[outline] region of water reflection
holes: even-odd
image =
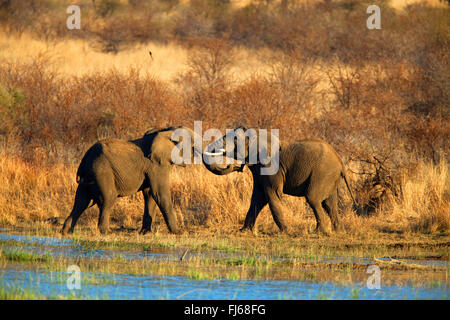
[[[370,290],[362,284],[355,284],[351,286],[337,285],[330,282],[286,281],[230,280],[226,279],[216,280],[193,280],[186,277],[176,276],[158,276],[154,275],[138,276],[123,274],[106,275],[101,273],[82,273],[81,290],[68,290],[66,281],[70,275],[66,272],[42,271],[9,268],[0,271],[0,286],[7,288],[18,287],[49,298],[68,297],[83,299],[235,299],[239,300],[244,299],[258,300],[271,299],[448,299],[449,287],[445,285],[438,288],[403,286],[384,286],[379,290]]]

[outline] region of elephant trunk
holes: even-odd
[[[232,164],[228,164],[226,167],[222,166],[214,161],[214,157],[218,156],[222,157],[225,155],[226,149],[221,149],[220,148],[218,152],[211,152],[205,151],[203,154],[203,162],[206,168],[211,172],[217,175],[225,175],[237,170],[241,171],[241,166],[239,166]]]
[[[226,175],[230,173],[239,169],[241,167],[237,167],[233,165],[228,165],[225,167],[220,167],[217,163],[209,164],[204,161],[204,164],[207,169],[211,172],[217,175]]]

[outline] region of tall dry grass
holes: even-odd
[[[351,201],[345,188],[340,187],[341,203],[341,219],[347,234],[363,234],[369,232],[446,233],[450,230],[449,202],[450,198],[448,163],[443,161],[437,166],[427,162],[420,162],[413,172],[405,172],[401,179],[402,196],[391,199],[370,216],[357,216],[351,207]],[[0,159],[0,225],[5,226],[32,226],[41,222],[60,223],[70,213],[76,188],[75,178],[76,166],[56,165],[41,167],[33,167],[21,160],[3,155]],[[243,173],[234,173],[224,177],[215,176],[200,165],[193,165],[186,168],[175,168],[170,179],[172,197],[179,221],[186,230],[196,230],[204,228],[234,233],[242,225],[250,203],[252,179],[248,169]],[[111,218],[113,228],[140,228],[142,222],[143,206],[143,197],[138,194],[131,197],[120,199],[114,207]],[[306,204],[303,198],[285,196],[283,200],[287,208],[286,215],[294,235],[307,234],[315,229],[315,220],[312,211]],[[269,233],[276,233],[277,229],[267,206],[260,214],[256,225],[260,232]],[[79,225],[97,231],[98,210],[95,206],[86,211],[80,219]],[[159,231],[167,232],[166,227],[159,210],[155,222]]]

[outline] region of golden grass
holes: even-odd
[[[79,76],[101,72],[107,72],[112,69],[122,73],[128,73],[131,68],[141,70],[143,74],[147,73],[163,81],[171,81],[187,70],[187,60],[190,49],[173,42],[166,44],[151,42],[133,45],[117,53],[105,53],[95,49],[95,44],[92,40],[76,39],[67,39],[51,41],[39,40],[27,33],[19,35],[8,35],[0,32],[0,61],[10,61],[31,62],[43,56],[50,57],[51,65],[46,65],[63,76]],[[236,49],[236,60],[230,71],[234,79],[239,80],[246,79],[257,73],[266,73],[270,71],[268,66],[262,62],[269,53],[267,49],[254,50],[254,49],[240,48]],[[152,59],[149,54],[150,50],[152,54]]]
[[[412,222],[408,226],[414,231],[420,231],[429,233],[433,233],[437,231],[445,231],[450,229],[450,178],[448,172],[448,163],[442,161],[436,166],[429,163],[419,163],[415,173],[409,176],[408,179],[403,178],[403,195],[401,199],[394,199],[393,217],[399,216],[398,220],[408,220]]]
[[[187,55],[186,50],[180,46],[175,44],[163,45],[150,42],[145,44],[139,44],[128,50],[118,52],[117,54],[100,52],[91,47],[90,42],[86,40],[76,39],[66,39],[62,41],[49,42],[42,40],[38,40],[25,33],[18,37],[16,36],[8,36],[4,34],[0,36],[0,59],[4,59],[8,61],[29,61],[34,59],[43,54],[52,57],[53,67],[60,73],[70,76],[78,76],[99,72],[105,72],[109,70],[114,69],[120,72],[127,72],[132,67],[146,71],[151,74],[156,76],[162,80],[170,80],[178,73],[184,71]],[[152,51],[153,60],[148,52]]]
[[[432,7],[439,7],[443,8],[446,7],[445,1],[433,0],[391,0],[390,2],[390,6],[395,9],[400,10],[402,10],[409,5],[418,4],[423,4]]]
[[[392,204],[381,209],[369,217],[358,216],[350,208],[351,203],[347,192],[341,193],[343,208],[341,216],[347,234],[359,235],[369,232],[431,233],[448,233],[450,227],[448,163],[443,160],[438,166],[421,161],[413,174],[404,175],[401,182],[403,195],[392,200]],[[75,178],[76,166],[58,165],[39,167],[30,165],[18,159],[3,154],[0,158],[0,222],[1,226],[31,226],[39,222],[54,218],[60,223],[70,212],[76,188]],[[251,199],[252,177],[247,169],[242,173],[235,173],[225,176],[216,176],[201,166],[192,165],[185,168],[175,168],[171,176],[172,197],[179,217],[179,223],[183,223],[186,230],[203,230],[208,229],[233,234],[243,223]],[[144,204],[141,194],[118,200],[112,215],[112,227],[140,228]],[[315,219],[303,198],[285,196],[284,201],[288,209],[286,213],[294,236],[311,233],[315,226]],[[258,219],[258,230],[266,234],[278,233],[267,206],[261,213]],[[97,232],[98,209],[93,207],[80,218],[79,227],[88,227],[93,232]],[[158,211],[156,222],[159,230],[167,232],[161,215]]]

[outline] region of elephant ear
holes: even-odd
[[[152,127],[146,131],[144,135],[144,136],[148,136],[153,134],[158,131],[162,129],[158,127]]]
[[[244,160],[244,165],[246,164],[250,166],[257,163],[257,158],[258,154],[257,150],[258,142],[257,130],[253,128],[248,128],[241,126],[235,129],[236,137],[239,137],[235,141],[234,145],[236,149],[236,160]],[[238,141],[245,143],[243,146],[237,146]]]
[[[255,130],[250,134],[246,134],[249,136],[248,141],[248,159],[245,159],[249,166],[256,165],[261,165],[264,167],[271,167],[275,165],[277,171],[278,169],[279,148],[279,137],[278,130],[273,129],[269,131],[264,129],[260,129],[258,130],[254,129],[250,129],[246,132],[250,132],[250,130]]]
[[[168,128],[158,129],[152,129],[147,131],[144,136],[142,140],[144,141],[143,145],[144,153],[151,161],[160,165],[168,165],[172,164],[171,159],[171,154],[174,144],[171,140],[171,136],[174,129],[172,126]]]
[[[194,131],[186,127],[182,126],[175,128],[171,131],[170,138],[171,144],[172,142],[170,153],[170,163],[173,164],[184,166],[188,164],[194,163],[194,158],[195,154],[201,155],[202,150],[201,139],[200,142],[200,147],[196,148],[194,139],[195,135]]]

